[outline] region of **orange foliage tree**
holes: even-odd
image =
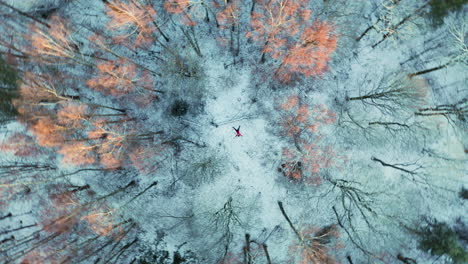
[[[168,157],[169,155],[173,154],[172,149],[165,145],[161,145],[155,146],[151,144],[141,144],[137,148],[133,149],[129,155],[129,158],[132,165],[135,168],[141,173],[147,175],[151,174],[162,166],[162,161]]]
[[[336,48],[336,43],[337,37],[334,33],[334,28],[325,22],[321,22],[317,20],[310,25],[311,10],[307,8],[309,0],[262,0],[258,2],[258,11],[252,13],[251,22],[251,26],[252,30],[247,33],[247,37],[263,44],[261,62],[265,62],[265,54],[268,53],[275,59],[279,60],[280,64],[275,73],[275,77],[284,82],[289,82],[295,74],[299,73],[308,77],[319,75],[327,69],[327,65],[333,52]]]
[[[42,227],[44,231],[52,233],[68,233],[80,220],[81,206],[80,208],[81,202],[79,198],[76,193],[70,192],[63,192],[59,193],[50,194],[47,203],[51,204],[44,207],[42,215],[43,219],[42,223]]]
[[[60,81],[62,78],[56,77],[57,80],[53,80],[51,76],[40,74],[35,74],[31,72],[25,72],[19,87],[19,97],[14,99],[12,101],[19,114],[18,120],[32,123],[42,118],[49,116],[51,111],[47,106],[48,106],[72,99],[71,97],[62,96],[58,88],[55,84],[56,81]]]
[[[66,164],[70,164],[76,166],[78,166],[94,164],[97,161],[93,152],[94,147],[86,144],[82,142],[70,142],[72,143],[63,144],[57,152],[63,156],[62,162]]]
[[[25,37],[31,41],[31,48],[30,53],[32,57],[46,63],[55,63],[59,61],[63,63],[72,61],[77,62],[81,61],[76,56],[79,52],[78,46],[71,36],[71,32],[63,20],[57,16],[53,16],[50,20],[50,28],[46,28],[41,25],[32,24],[30,36]]]
[[[203,17],[204,13],[207,12],[206,7],[202,6],[206,4],[201,0],[165,0],[164,7],[168,13],[179,15],[182,23],[188,26],[194,26],[199,23],[197,20],[201,17]]]
[[[152,44],[155,39],[154,33],[159,30],[159,26],[155,23],[157,13],[151,5],[143,5],[134,0],[130,0],[127,2],[119,0],[112,1],[106,1],[107,10],[107,14],[111,19],[108,24],[108,29],[112,30],[115,34],[114,41],[119,44],[124,44],[127,39],[135,34],[134,42],[134,46],[138,47]]]
[[[101,236],[105,236],[109,234],[113,230],[115,226],[115,218],[116,210],[111,208],[105,204],[101,204],[103,205],[96,206],[96,208],[92,210],[87,214],[82,217],[81,216],[81,220],[87,221],[89,226],[97,235]]]
[[[68,96],[62,95],[63,91],[56,86],[54,81],[50,76],[26,72],[20,87],[20,96],[13,102],[19,113],[19,117],[20,121],[25,121],[29,129],[36,138],[37,143],[41,146],[46,147],[59,148],[58,153],[64,155],[63,162],[75,165],[79,165],[92,164],[99,161],[96,152],[102,144],[95,144],[98,139],[88,137],[88,132],[102,126],[106,122],[115,123],[125,123],[131,119],[126,118],[122,118],[116,121],[115,118],[121,116],[125,116],[124,110],[90,103],[84,103],[78,100],[78,96]],[[136,86],[136,82],[142,81],[136,78],[135,67],[131,67],[130,74],[133,79],[127,76],[125,71],[120,76],[110,71],[116,66],[110,66],[108,75],[112,77],[101,77],[108,78],[100,81],[109,83],[111,80],[113,85],[120,85],[131,88]],[[102,113],[103,109],[109,109],[118,111],[121,113]],[[23,153],[17,153],[25,156],[26,149],[23,149]],[[106,153],[102,159],[103,160],[110,155]],[[149,82],[147,77],[144,76],[145,82]],[[102,121],[96,122],[97,117]]]
[[[75,102],[62,102],[59,106],[57,113],[52,111],[47,112],[45,116],[41,117],[30,126],[30,130],[36,137],[38,144],[45,147],[57,147],[61,146],[67,142],[70,142],[75,136],[79,135],[80,132],[85,126],[84,122],[88,120],[89,116],[86,115],[87,109],[86,105]]]
[[[242,0],[232,0],[228,1],[224,0],[220,0],[218,1],[213,1],[213,6],[217,13],[216,16],[216,21],[219,28],[223,30],[228,30],[229,37],[222,36],[217,38],[220,44],[224,47],[229,44],[231,50],[235,56],[239,55],[240,50],[241,46],[240,41],[240,24],[241,16]]]
[[[67,132],[68,128],[59,124],[55,123],[50,117],[46,117],[40,119],[34,124],[30,127],[31,131],[36,137],[38,144],[45,147],[55,147],[60,145],[64,142],[66,137],[65,133]]]
[[[48,103],[44,104],[39,102],[31,104],[27,103],[29,99],[35,100],[32,92],[38,89],[25,89],[27,92],[23,98],[18,99],[17,105],[21,106],[21,113],[27,117],[29,128],[36,138],[37,143],[41,146],[55,148],[59,154],[63,155],[62,163],[78,166],[88,165],[99,163],[106,168],[119,168],[124,165],[137,164],[136,160],[144,154],[139,155],[133,149],[144,148],[139,145],[154,149],[154,145],[150,146],[142,141],[151,142],[155,135],[163,133],[161,131],[155,132],[140,133],[134,124],[130,126],[126,123],[136,121],[135,119],[127,118],[124,113],[112,114],[100,113],[98,110],[103,108],[91,107],[86,104],[47,92],[40,90],[44,93],[39,97],[63,101],[54,102],[55,112],[47,107]],[[18,154],[27,155],[24,148],[23,152]],[[142,149],[139,153],[147,153]]]
[[[108,206],[107,199],[122,192],[135,185],[133,181],[128,184],[100,197],[95,197],[95,193],[89,190],[89,185],[81,186],[73,186],[58,184],[48,185],[50,193],[46,199],[41,199],[38,205],[42,208],[40,215],[42,230],[35,231],[30,237],[35,236],[40,237],[40,241],[34,241],[20,254],[7,256],[8,261],[21,258],[21,263],[68,263],[81,262],[92,256],[97,248],[101,250],[112,244],[118,245],[134,226],[134,224],[126,225],[132,221],[115,222],[118,216],[117,210]],[[69,190],[70,186],[76,189]],[[25,242],[26,247],[29,242]]]
[[[89,226],[97,235],[104,236],[114,229],[114,218],[117,214],[117,210],[107,206],[106,199],[124,191],[131,187],[135,186],[135,181],[130,183],[108,194],[95,198],[93,192],[87,192],[81,193],[77,190],[85,190],[90,186],[76,190],[64,190],[60,185],[56,185],[60,190],[55,193],[51,193],[46,201],[42,204],[44,208],[41,217],[43,218],[42,225],[42,229],[47,232],[60,234],[70,232],[74,226],[83,221],[89,224]]]
[[[241,4],[242,6],[241,0],[232,0],[228,1],[224,0],[220,0],[221,3],[214,1],[213,4],[214,7],[219,10],[217,13],[216,17],[219,24],[221,28],[225,28],[236,27],[238,26],[241,14]]]
[[[57,115],[52,118],[43,118],[31,126],[31,130],[35,136],[39,145],[47,147],[58,147],[57,153],[63,155],[62,163],[78,166],[88,165],[99,163],[105,168],[114,169],[131,164],[140,158],[145,156],[148,151],[141,148],[146,148],[156,150],[158,145],[144,144],[144,142],[152,142],[155,136],[163,132],[154,132],[140,133],[136,128],[132,128],[126,123],[131,121],[125,119],[109,120],[113,115],[99,115],[86,114],[86,109],[79,106],[69,106],[61,109]],[[140,152],[133,151],[133,149],[138,149],[140,145]]]
[[[157,132],[139,133],[136,127],[128,127],[119,123],[112,122],[108,122],[102,119],[97,120],[92,122],[93,128],[88,131],[87,135],[88,139],[88,143],[92,148],[92,152],[99,158],[99,162],[106,168],[115,168],[128,165],[127,161],[137,158],[134,156],[129,157],[129,155],[137,155],[132,150],[144,144],[141,142],[152,142],[154,139],[154,135],[162,134],[161,130]],[[156,146],[151,146],[145,145],[149,147],[154,147]]]
[[[65,100],[70,100],[72,98],[61,95],[59,89],[56,84],[57,79],[62,80],[56,76],[53,77],[49,75],[33,73],[31,72],[25,72],[22,79],[20,86],[20,90],[21,100],[29,103],[50,102],[57,102]]]
[[[343,247],[340,243],[336,243],[336,240],[339,236],[338,228],[334,225],[330,225],[322,228],[313,227],[304,228],[299,231],[299,239],[289,247],[290,257],[289,263],[296,264],[315,264],[319,263],[324,264],[335,264],[339,263],[335,260],[334,255],[338,249]]]
[[[337,40],[336,35],[333,34],[333,27],[325,22],[315,21],[312,25],[305,28],[301,34],[298,42],[293,46],[288,49],[286,54],[283,58],[281,63],[276,72],[276,76],[281,80],[286,82],[290,81],[293,75],[299,73],[307,77],[320,75],[327,70],[332,53],[336,50]]]
[[[56,245],[52,246],[47,246],[37,249],[31,251],[24,256],[19,264],[31,264],[44,263],[57,264],[62,263],[67,264],[71,263],[70,256],[66,256],[64,252],[58,253],[59,249]],[[55,252],[57,254],[51,254]],[[61,242],[66,242],[65,240]]]
[[[34,134],[39,145],[45,147],[58,147],[68,141],[84,127],[83,120],[85,120],[85,113],[87,110],[86,105],[69,102],[63,102],[57,105],[61,106],[57,112],[51,111],[43,111],[44,115],[38,117],[34,120],[28,120],[30,125],[29,127],[30,131]]]
[[[279,208],[283,216],[294,233],[297,239],[289,248],[290,255],[290,259],[288,263],[295,264],[316,264],[320,263],[327,264],[337,264],[333,255],[335,255],[338,249],[343,247],[341,243],[338,243],[337,239],[339,236],[338,227],[334,224],[329,225],[319,228],[312,226],[303,227],[298,229],[293,223],[286,212],[281,201],[278,201]]]
[[[310,18],[311,11],[307,8],[308,0],[259,0],[257,2],[259,11],[252,13],[251,22],[252,31],[247,32],[247,36],[258,42],[263,43],[263,53],[270,53],[273,58],[279,58],[284,55],[284,50],[289,38],[293,37],[300,31],[300,27]]]
[[[106,61],[98,64],[97,68],[99,72],[97,76],[87,81],[87,85],[93,89],[100,91],[106,94],[110,94],[116,96],[124,95],[136,91],[142,92],[143,90],[157,91],[152,88],[153,84],[153,80],[148,72],[138,70],[136,65],[133,63],[124,59],[120,59],[116,61]]]
[[[280,122],[281,132],[293,141],[294,147],[284,147],[282,155],[283,161],[279,170],[285,176],[291,179],[312,184],[318,184],[322,182],[319,174],[322,169],[330,168],[337,165],[337,160],[341,160],[344,158],[337,155],[331,146],[324,145],[321,141],[323,137],[321,130],[323,126],[331,124],[336,121],[336,116],[334,112],[328,109],[323,105],[318,105],[311,107],[307,104],[302,102],[298,96],[292,94],[284,103],[279,106],[282,113],[282,117]]]

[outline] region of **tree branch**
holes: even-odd
[[[374,161],[379,162],[382,166],[389,167],[402,171],[409,174],[414,175],[418,173],[411,171],[410,171],[406,169],[396,166],[395,165],[386,163],[379,159],[374,157],[372,157],[371,160]]]

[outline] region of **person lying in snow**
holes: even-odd
[[[240,125],[237,129],[233,127],[232,127],[235,131],[236,133],[235,137],[238,137],[243,136],[240,132]]]

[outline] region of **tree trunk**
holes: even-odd
[[[0,1],[0,5],[6,6],[7,7],[13,10],[19,14],[30,19],[34,20],[34,21],[43,25],[47,27],[48,28],[50,28],[50,26],[49,24],[38,19],[33,16],[30,15],[8,4],[1,0]]]
[[[258,0],[252,0],[252,7],[251,5],[250,15],[252,16],[253,13],[255,8],[256,2]]]
[[[411,258],[404,257],[403,255],[399,254],[397,255],[397,259],[406,264],[417,264],[416,260],[415,260]]]
[[[281,212],[291,228],[299,239],[301,241],[303,241],[303,239],[299,232],[298,231],[294,226],[289,218],[286,213],[284,209],[283,205],[281,201],[278,201],[279,209],[280,207]]]
[[[420,71],[410,74],[409,75],[410,78],[416,76],[421,75],[435,71],[442,69],[446,67],[451,64],[452,61],[450,61],[442,65],[435,67]]]
[[[374,25],[369,26],[360,36],[356,38],[356,41],[360,41],[369,31],[375,27],[375,25],[376,24],[380,21],[380,17],[376,22]]]
[[[265,243],[263,244],[262,245],[267,261],[267,264],[272,264],[270,256],[268,250],[267,246]]]
[[[244,264],[252,264],[252,261],[250,249],[250,235],[246,233],[245,238],[244,256]]]
[[[363,95],[365,96],[352,97],[346,98],[346,101],[361,100],[370,99],[374,99],[382,97],[386,95],[386,93],[374,93],[376,94]]]
[[[428,2],[426,3],[411,14],[407,16],[397,24],[391,28],[391,29],[388,33],[384,34],[383,38],[378,42],[376,44],[372,45],[372,48],[374,48],[378,45],[384,41],[389,37],[393,35],[397,30],[400,27],[410,20],[412,17],[418,13],[425,7],[430,3]]]

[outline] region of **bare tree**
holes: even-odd
[[[449,57],[448,61],[438,66],[433,67],[415,72],[410,74],[409,76],[412,77],[425,74],[443,69],[450,65],[457,63],[461,63],[468,64],[468,45],[465,39],[467,32],[467,18],[462,18],[459,26],[455,22],[451,22],[448,26],[448,30],[452,38],[451,46],[455,49],[455,54]]]
[[[415,115],[420,116],[428,117],[441,116],[445,117],[449,122],[460,123],[462,127],[466,126],[466,122],[468,118],[468,98],[464,98],[459,101],[455,103],[451,104],[442,104],[427,108],[421,108],[416,111]]]
[[[349,102],[354,101],[358,101],[366,105],[369,105],[374,107],[386,114],[395,114],[403,110],[413,109],[417,108],[425,103],[427,94],[427,89],[424,80],[411,79],[407,76],[402,74],[393,74],[382,78],[378,81],[374,82],[371,81],[372,85],[365,93],[358,96],[348,97],[345,100]]]
[[[234,226],[241,226],[242,224],[241,220],[239,216],[239,211],[240,207],[234,204],[232,197],[229,197],[227,201],[224,203],[223,207],[218,210],[212,214],[211,219],[212,223],[217,231],[221,235],[217,243],[221,243],[223,250],[223,255],[221,261],[225,259],[229,251],[234,236],[233,231]]]

